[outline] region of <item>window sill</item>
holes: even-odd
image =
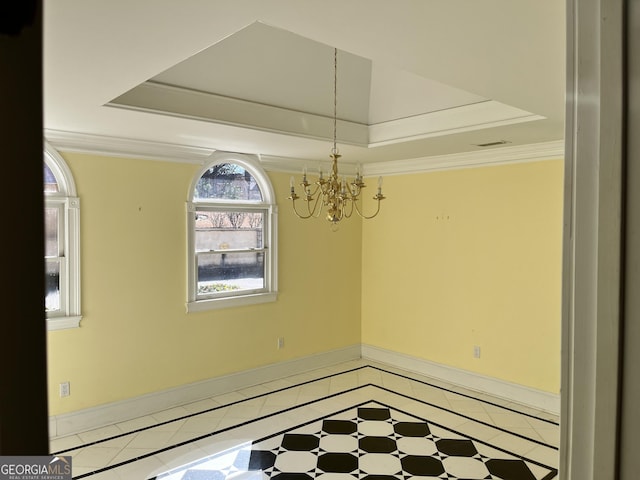
[[[75,328],[79,328],[82,316],[68,316],[64,317],[51,317],[46,319],[47,327],[47,331],[52,331],[68,329]]]
[[[266,292],[264,293],[260,293],[234,297],[228,297],[193,301],[186,304],[187,311],[188,313],[227,308],[274,302],[277,298],[277,292]]]

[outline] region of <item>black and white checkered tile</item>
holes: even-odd
[[[225,480],[251,478],[259,480],[416,480],[439,479],[484,480],[494,479],[509,480],[549,480],[556,477],[557,470],[497,448],[475,439],[469,438],[444,427],[375,402],[369,402],[301,426],[210,457],[157,477],[158,480]]]

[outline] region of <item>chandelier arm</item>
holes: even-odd
[[[308,203],[308,207],[310,214],[316,218],[318,218],[320,215],[322,211],[322,203],[320,203],[320,199],[322,198],[322,194],[319,194],[314,200],[314,202],[313,209],[310,208],[310,201],[306,202]],[[315,191],[314,194],[315,196]]]
[[[313,197],[314,196],[317,194],[320,189],[320,185],[317,181],[316,183],[313,192],[310,192],[309,195]],[[307,194],[304,185],[304,183],[302,183],[300,184],[305,192],[305,196]]]
[[[293,208],[294,212],[298,218],[303,219],[308,219],[312,217],[312,215],[303,215],[299,213],[294,204]]]
[[[296,215],[298,217],[302,219],[307,219],[312,217],[313,216],[311,213],[308,215],[303,215],[299,213],[296,207],[295,200],[296,199],[292,199],[292,204],[294,212]]]
[[[354,198],[351,197],[344,199],[343,203],[344,217],[349,219],[352,215],[354,210],[354,205],[357,203],[352,199]],[[347,214],[347,203],[350,204],[350,207]]]
[[[384,198],[375,197],[373,198],[377,200],[377,207],[376,212],[369,216],[363,214],[360,210],[357,204],[354,201],[356,210],[359,216],[364,219],[371,219],[378,215],[378,214],[380,210],[380,201]]]
[[[318,204],[318,197],[314,198],[310,196],[308,196],[302,199],[306,202],[307,209],[308,215],[307,214],[306,218],[314,217],[317,217],[316,212]],[[313,209],[312,207],[313,204]]]
[[[346,214],[345,207],[345,203],[344,199],[342,199],[339,204],[338,213],[339,213],[338,218],[338,220],[342,220],[344,218],[348,218],[348,216]]]
[[[322,208],[317,208],[318,204],[319,196],[315,200],[313,209],[311,209],[310,202],[307,200],[304,201],[307,203],[307,208],[308,214],[302,214],[297,210],[295,202],[296,198],[292,198],[292,204],[294,212],[299,218],[304,219],[308,219],[312,217],[318,218],[321,212]]]

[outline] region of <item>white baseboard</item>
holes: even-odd
[[[441,380],[478,392],[488,394],[555,414],[560,413],[560,395],[554,394],[490,377],[421,359],[404,354],[364,344],[357,344],[345,348],[278,363],[211,379],[95,407],[49,417],[49,433],[52,438],[65,436],[124,421],[199,400],[320,368],[361,358]]]
[[[349,347],[265,366],[182,386],[82,410],[49,417],[49,434],[52,438],[65,436],[120,422],[217,395],[275,380],[285,377],[344,362],[361,358],[360,344]]]
[[[554,414],[559,415],[560,411],[560,395],[486,376],[449,366],[369,345],[362,344],[362,358],[441,380],[478,392],[487,394]]]

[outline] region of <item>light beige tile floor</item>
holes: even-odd
[[[273,432],[279,432],[334,413],[354,405],[373,400],[449,428],[461,434],[554,468],[558,466],[559,429],[557,416],[513,403],[391,367],[364,361],[353,361],[274,381],[192,403],[102,428],[65,437],[50,439],[50,453],[72,456],[73,478],[112,479],[147,479],[200,458],[251,442]]]

